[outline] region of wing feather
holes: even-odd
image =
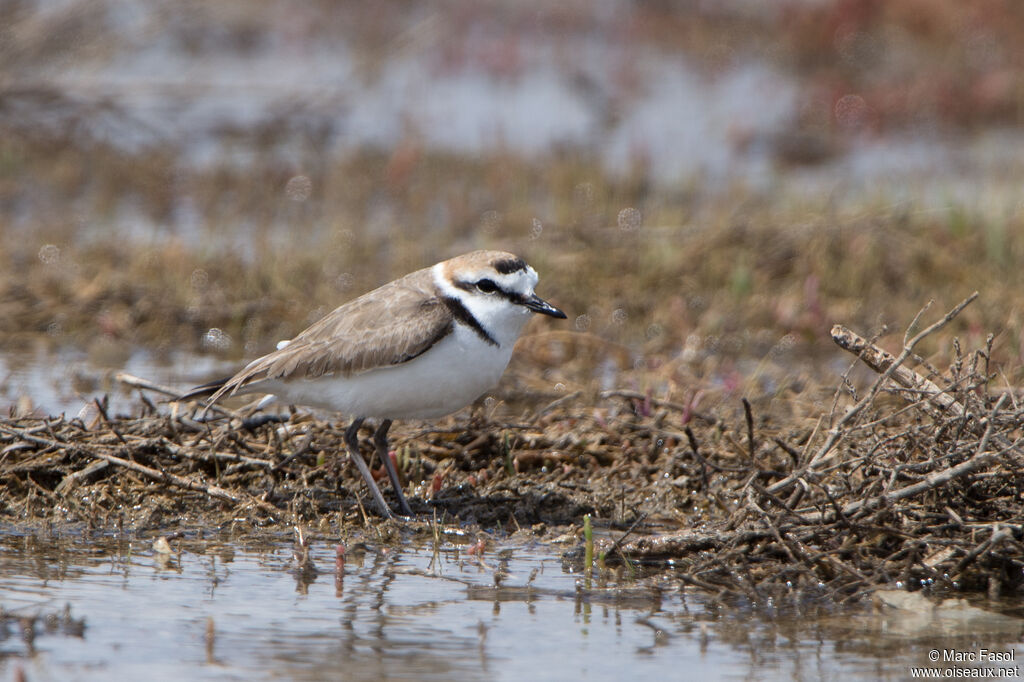
[[[252,362],[229,380],[210,398],[210,403],[225,395],[267,380],[313,378],[330,374],[348,376],[378,368],[401,364],[419,356],[451,332],[454,324],[452,315],[435,290],[430,268],[410,274],[342,305],[308,328],[282,347]]]

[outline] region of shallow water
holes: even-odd
[[[1012,634],[975,634],[967,639],[930,639],[920,631],[905,631],[860,609],[815,616],[772,606],[724,612],[671,577],[623,581],[605,588],[581,589],[582,577],[563,568],[558,548],[493,541],[481,557],[468,555],[465,539],[448,536],[439,544],[416,542],[402,547],[348,546],[343,567],[337,568],[335,539],[313,539],[311,553],[317,575],[296,572],[290,542],[225,537],[171,541],[171,554],[154,551],[152,538],[27,535],[8,530],[0,533],[0,602],[10,616],[52,616],[38,620],[34,637],[27,637],[15,618],[0,627],[0,679],[58,680],[71,679],[511,679],[794,679],[848,676],[896,679],[908,678],[911,665],[927,665],[928,652],[937,647],[973,651],[984,647],[1024,658],[1024,650]],[[506,574],[498,590],[493,586],[498,571]]]
[[[122,353],[109,361],[91,356],[87,351],[71,347],[51,349],[42,344],[37,349],[20,352],[0,352],[0,413],[7,414],[9,409],[29,406],[39,415],[65,415],[71,419],[97,399],[107,398],[109,415],[137,414],[140,406],[137,391],[116,381],[116,374],[123,372],[181,391],[207,380],[214,375],[227,373],[238,364],[208,356],[177,352],[164,357],[140,348],[124,348]],[[160,399],[158,394],[149,394],[153,400]]]
[[[949,137],[927,123],[885,134],[855,125],[840,139],[811,127],[809,147],[823,146],[820,160],[791,169],[784,161],[786,140],[806,131],[800,117],[833,106],[772,52],[735,50],[724,32],[704,60],[678,45],[671,49],[628,28],[629,3],[599,3],[572,20],[546,28],[536,9],[505,7],[499,22],[490,13],[424,5],[413,10],[341,13],[313,6],[296,13],[270,4],[236,14],[231,11],[168,16],[158,4],[63,2],[97,19],[82,32],[77,59],[60,50],[31,59],[16,78],[24,93],[7,92],[8,107],[41,131],[75,130],[86,144],[98,139],[128,153],[172,148],[181,169],[223,165],[293,167],[302,186],[326,159],[342,158],[364,149],[394,150],[406,145],[471,157],[512,152],[531,160],[578,150],[591,155],[616,175],[642,168],[665,188],[699,180],[703,192],[726,191],[738,183],[773,197],[848,199],[855,208],[866,201],[899,212],[907,209],[945,212],[954,201],[998,221],[1019,210],[1020,131],[1009,128]],[[184,192],[156,219],[133,196],[121,197],[106,215],[83,214],[78,236],[184,240],[196,248],[246,252],[254,218],[240,215],[230,230],[222,217],[203,216]],[[31,232],[44,209],[63,199],[52,192],[26,189],[25,201],[12,205],[10,222]],[[13,32],[33,32],[32,18],[46,28],[58,13],[46,2],[26,2],[25,19]],[[387,229],[391,221],[384,208],[379,220],[367,220],[367,231]],[[273,229],[289,240],[296,225],[284,220]],[[60,215],[83,213],[82,207],[70,200]],[[381,29],[388,39],[383,46],[365,35]],[[249,33],[249,40],[225,40],[236,33]]]

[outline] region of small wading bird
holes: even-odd
[[[404,515],[412,515],[387,447],[387,434],[393,419],[435,419],[465,407],[497,383],[510,360],[514,344],[533,312],[564,319],[566,315],[533,293],[538,280],[535,270],[513,254],[495,251],[477,251],[447,260],[397,279],[340,306],[294,338],[278,344],[278,349],[251,362],[235,375],[194,388],[177,400],[209,396],[207,406],[228,395],[258,391],[275,395],[280,401],[343,412],[354,417],[344,436],[349,453],[385,518],[393,516],[359,451],[358,432],[365,418],[381,419],[373,438],[376,452],[384,464]]]

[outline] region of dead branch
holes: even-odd
[[[975,292],[951,310],[941,319],[920,332],[908,341],[906,340],[899,356],[893,358],[889,366],[884,369],[866,396],[849,408],[835,425],[830,430],[825,442],[807,464],[798,471],[784,479],[768,487],[768,491],[776,494],[788,488],[801,477],[814,470],[833,453],[834,449],[847,433],[846,427],[854,421],[867,406],[872,403],[877,395],[923,339],[946,326],[965,308],[978,297],[979,293]]]

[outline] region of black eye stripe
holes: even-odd
[[[493,294],[501,297],[513,303],[520,304],[526,299],[518,292],[509,292],[503,289],[496,283],[492,280],[486,278],[481,280],[475,281],[455,280],[454,285],[458,288],[467,291],[480,291],[479,284],[484,281],[492,283],[495,287]]]

